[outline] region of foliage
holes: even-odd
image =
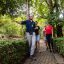
[[[28,48],[26,44],[26,41],[20,40],[0,40],[0,63],[3,64],[24,64],[22,63],[26,58]]]
[[[17,5],[17,2],[14,0],[0,0],[0,5],[1,3],[0,8],[0,14],[4,14],[8,12],[13,13],[13,8],[14,10]]]
[[[64,37],[60,37],[62,38],[58,38],[54,39],[54,43],[56,47],[56,49],[59,53],[60,54],[64,56]]]
[[[14,23],[10,23],[5,25],[4,26],[5,30],[5,34],[12,35],[20,35],[20,28],[16,26],[18,25]]]
[[[22,30],[23,27],[20,28],[18,30],[19,25],[17,24],[13,22],[15,21],[12,19],[17,18],[16,20],[18,21],[25,20],[26,19],[26,15],[27,17],[29,13],[30,15],[30,12],[32,12],[31,15],[33,13],[35,17],[36,19],[37,17],[37,21],[38,21],[40,25],[42,23],[42,26],[44,24],[43,20],[40,19],[42,19],[42,18],[47,20],[47,22],[50,22],[55,28],[56,26],[59,22],[58,19],[59,19],[59,15],[64,8],[63,4],[64,6],[64,0],[0,0],[0,5],[1,3],[0,8],[0,26],[3,32],[8,32],[6,33],[12,32],[10,33],[11,35],[14,31],[17,35],[19,33],[20,35],[19,31],[20,32],[19,30],[20,29],[22,29],[21,32],[23,35],[22,31],[23,33],[23,28]],[[11,15],[16,14],[19,16],[14,15],[16,16],[11,16],[11,19],[10,16],[8,15],[13,14]],[[3,30],[2,27],[2,25],[6,25],[3,27]],[[5,16],[1,16],[1,14],[3,15]],[[5,15],[3,14],[7,14],[7,16]],[[13,23],[14,25],[14,26],[13,28]],[[17,28],[16,25],[17,27],[17,25],[18,25],[18,26]],[[9,29],[10,26],[10,31]],[[39,21],[43,21],[41,22]],[[9,22],[9,26],[8,24]],[[18,20],[19,19],[21,20]]]
[[[22,17],[18,17],[14,19],[15,18],[12,18],[8,15],[3,15],[5,16],[1,16],[0,19],[0,33],[11,35],[19,35],[17,36],[22,35],[23,35],[23,31],[25,31],[22,29],[25,29],[21,26],[23,25],[18,24],[15,22],[13,21],[22,21]],[[24,16],[24,18],[25,18],[25,17]]]

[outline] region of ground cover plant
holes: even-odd
[[[26,44],[26,41],[18,40],[11,40],[13,41],[9,40],[0,40],[0,64],[23,64],[21,63],[25,60],[27,53],[28,48]]]
[[[58,52],[60,52],[58,53],[64,56],[64,37],[62,37],[54,39],[55,50]]]

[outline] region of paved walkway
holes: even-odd
[[[41,53],[38,52],[38,54],[37,52],[34,58],[35,59],[37,60],[35,60],[27,59],[25,63],[23,64],[56,64],[56,60],[54,54],[46,50],[46,47],[42,39],[40,42],[40,49]]]

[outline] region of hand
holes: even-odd
[[[38,29],[38,27],[34,28],[37,29]]]

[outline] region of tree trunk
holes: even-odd
[[[29,4],[29,0],[26,0],[27,9],[26,13],[27,17],[28,20],[29,18],[30,11]]]
[[[55,13],[53,12],[55,7],[56,11],[56,22],[57,22],[56,27],[57,33],[56,33],[58,37],[64,36],[63,35],[62,30],[62,26],[59,27],[59,25],[57,25],[59,23],[58,18],[60,9],[58,8],[60,8],[58,0],[55,0],[51,1],[53,0],[47,0],[47,3],[49,7],[51,17],[50,17],[48,21],[52,22],[55,18],[52,18],[54,14]],[[53,1],[55,2],[53,4]],[[55,31],[54,34],[55,36]],[[55,29],[54,28],[54,30],[55,30]]]
[[[63,36],[62,29],[62,25],[61,21],[57,19],[56,30],[57,28],[57,37],[62,37]],[[58,14],[60,10],[59,7],[60,9],[59,4],[57,1],[58,0],[55,0],[55,4],[57,16],[59,17],[59,14]]]

